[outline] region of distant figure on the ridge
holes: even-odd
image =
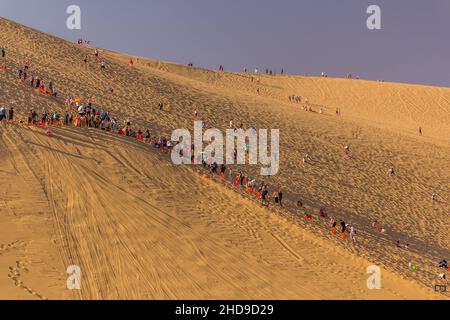
[[[423,127],[419,127],[419,135],[422,136],[423,135],[422,128]]]
[[[6,55],[5,49],[3,48],[2,47],[1,52],[2,58],[4,59]]]
[[[162,111],[164,107],[164,103],[161,101],[159,104],[159,110]]]
[[[129,63],[129,67],[133,67],[134,63],[133,59],[131,58],[130,57]]]

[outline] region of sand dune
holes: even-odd
[[[367,298],[432,298],[434,293],[385,271],[382,291],[370,291],[365,286],[366,279],[365,268],[371,263],[342,250],[337,250],[329,243],[307,233],[290,221],[257,206],[251,201],[183,167],[173,167],[167,158],[150,151],[145,145],[92,130],[57,129],[53,138],[47,137],[42,129],[10,126],[2,128],[1,142],[9,156],[2,158],[8,173],[2,173],[2,182],[11,174],[21,178],[29,188],[16,193],[6,192],[6,208],[11,208],[20,230],[29,228],[21,225],[23,221],[32,220],[35,227],[47,224],[41,243],[35,244],[36,230],[23,235],[16,252],[10,251],[9,256],[23,256],[20,260],[28,270],[23,272],[25,276],[30,275],[30,284],[23,279],[26,286],[34,285],[39,295],[46,298],[119,299],[137,298],[142,299],[249,298],[316,299],[341,297],[346,299]],[[69,292],[64,287],[64,265],[80,265],[82,272],[82,290]],[[42,204],[42,212],[29,213],[21,211],[23,198],[31,201],[36,211],[41,199],[47,199]],[[26,297],[11,289],[14,282],[4,283],[8,293],[2,297]],[[61,256],[50,264],[43,252],[59,252]],[[8,229],[9,242],[16,239],[15,229]],[[39,284],[33,281],[42,273],[47,276]],[[58,285],[51,289],[47,288],[49,283]],[[45,221],[36,221],[35,214]]]
[[[102,72],[93,57],[93,49],[73,44],[0,18],[0,46],[6,46],[10,72],[0,74],[0,105],[14,106],[19,117],[24,117],[30,108],[63,111],[65,96],[93,97],[94,104],[122,118],[130,117],[139,127],[166,134],[177,128],[192,129],[195,110],[211,126],[224,130],[231,119],[245,127],[280,128],[281,171],[279,175],[266,179],[269,184],[281,186],[286,194],[288,210],[266,211],[254,202],[214,182],[203,179],[189,168],[173,166],[167,159],[141,144],[94,130],[56,129],[54,138],[46,137],[42,129],[4,124],[1,129],[0,159],[5,165],[0,171],[2,186],[0,202],[0,268],[1,298],[147,299],[218,298],[402,299],[446,298],[431,291],[439,271],[435,264],[449,254],[450,144],[450,89],[355,80],[284,76],[273,77],[214,72],[136,57],[133,69],[126,65],[129,57],[109,51],[102,52],[108,67]],[[293,211],[299,198],[311,209],[323,208],[357,227],[360,241],[354,245],[330,234],[324,224],[304,222],[303,212]],[[25,59],[31,62],[30,72],[55,82],[59,98],[43,97],[16,78],[15,70]],[[367,290],[365,268],[373,262],[383,267],[383,291]],[[65,287],[66,269],[69,264],[79,265],[84,273],[82,291],[68,291]],[[302,111],[300,105],[288,103],[290,93],[306,97],[315,110],[323,108],[325,114]],[[376,218],[387,231],[384,235],[377,234],[370,225]],[[353,156],[350,160],[342,156],[344,145],[351,145]],[[241,166],[242,170],[256,177],[259,167]],[[396,248],[395,240],[410,244],[410,250]],[[312,156],[311,164],[302,164],[302,157],[306,152]],[[408,262],[418,262],[418,271],[408,269]],[[393,166],[398,174],[391,178],[386,172]],[[342,108],[342,117],[334,116],[335,107]],[[439,202],[431,202],[431,193],[438,193]],[[167,107],[160,112],[157,104],[162,100]],[[108,86],[116,89],[113,96],[106,94]],[[89,56],[89,64],[86,69],[81,61]],[[424,137],[417,134],[418,126],[423,127]]]

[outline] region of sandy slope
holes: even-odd
[[[2,174],[1,181],[11,181],[12,188],[2,188],[0,203],[16,194],[16,198],[0,207],[10,217],[1,223],[2,231],[18,221],[12,212],[19,208],[28,218],[37,207],[47,221],[34,217],[12,232],[29,241],[48,241],[47,255],[61,254],[59,260],[39,255],[42,250],[33,250],[37,260],[47,261],[48,281],[58,281],[44,296],[58,297],[60,277],[65,278],[65,263],[80,263],[84,269],[86,288],[76,297],[90,298],[257,297],[301,298],[409,297],[430,297],[426,291],[392,276],[392,285],[381,293],[365,292],[365,261],[347,253],[357,254],[425,287],[431,287],[436,280],[436,262],[449,254],[450,144],[450,89],[341,79],[261,76],[252,80],[248,75],[225,74],[139,58],[134,68],[127,67],[128,57],[105,51],[109,69],[102,73],[93,59],[93,49],[80,47],[0,18],[0,45],[7,48],[7,61],[13,70],[0,76],[0,101],[23,115],[30,109],[63,110],[65,95],[94,97],[94,103],[122,117],[129,116],[140,126],[149,126],[167,134],[180,126],[192,129],[195,110],[213,127],[224,129],[231,119],[248,127],[281,129],[281,172],[267,182],[282,186],[292,204],[300,199],[313,208],[325,207],[333,214],[355,224],[362,237],[356,247],[332,237],[323,229],[298,221],[284,222],[223,189],[216,189],[201,181],[193,184],[189,171],[158,162],[155,155],[139,149],[133,150],[122,141],[93,132],[62,131],[53,141],[24,128],[2,129],[2,141],[7,147],[1,156],[10,167]],[[39,95],[14,77],[15,68],[26,59],[31,60],[31,71],[55,82],[61,98],[53,99]],[[299,106],[288,103],[287,96],[293,93],[308,98],[310,103],[323,105],[325,115],[301,111]],[[388,232],[385,236],[374,234],[369,226],[374,219],[381,221]],[[354,156],[350,161],[342,156],[343,145],[351,145]],[[410,243],[410,251],[400,250],[393,245],[397,239]],[[413,273],[406,267],[411,260],[420,264],[420,271]],[[305,151],[313,157],[313,163],[305,166],[301,160]],[[13,265],[24,253],[19,250],[5,265]],[[396,168],[397,176],[392,178],[386,174],[390,165]],[[238,267],[224,273],[227,259]],[[166,110],[160,112],[156,106],[161,99],[166,102]],[[206,232],[209,238],[212,229],[215,233],[211,241],[200,240]],[[301,231],[297,226],[316,233],[317,239]],[[333,116],[335,107],[341,107],[343,117]],[[433,191],[439,195],[439,203],[430,202]],[[115,96],[106,95],[106,88],[115,87]],[[18,241],[11,236],[0,241],[6,244]],[[88,69],[81,62],[87,54],[90,60]],[[419,137],[416,130],[421,125],[426,136]],[[259,168],[244,167],[245,171],[255,174]],[[178,255],[188,262],[178,264]],[[298,257],[308,262],[298,265]]]
[[[12,185],[29,186],[15,193],[8,188],[2,191],[8,197],[5,202],[6,208],[13,208],[15,227],[4,229],[11,242],[17,241],[17,229],[21,240],[8,255],[10,265],[16,256],[27,263],[22,282],[44,297],[53,298],[111,299],[116,298],[164,299],[199,298],[298,298],[302,299],[341,298],[349,299],[360,298],[427,298],[436,297],[433,293],[386,271],[383,272],[383,290],[371,291],[367,290],[365,269],[370,263],[342,250],[335,250],[331,244],[307,233],[290,221],[265,210],[214,182],[206,180],[185,167],[173,167],[169,161],[140,144],[95,131],[83,131],[72,129],[58,129],[54,138],[48,138],[42,130],[14,126],[1,128],[2,150],[9,153],[1,158],[8,172],[0,172],[2,182],[12,175],[17,177]],[[65,288],[64,269],[72,263],[82,268],[82,290],[71,296]],[[13,281],[5,278],[5,269],[0,279],[8,293],[2,293],[3,298],[23,297],[13,288]],[[23,212],[23,198],[33,201],[35,210],[44,212]],[[21,235],[28,228],[24,221],[46,228]],[[57,247],[61,255],[59,260],[53,255]],[[38,233],[41,241],[35,244]],[[41,274],[46,276],[38,282]]]

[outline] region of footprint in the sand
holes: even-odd
[[[25,247],[26,245],[26,243],[22,241],[17,241],[7,244],[0,244],[0,255],[15,249],[19,249]]]
[[[29,272],[29,270],[27,267],[25,262],[21,261],[16,261],[16,262],[15,266],[10,266],[9,269],[8,277],[12,280],[15,286],[21,288],[25,291],[32,295],[33,295],[40,299],[44,300],[48,300],[47,298],[40,294],[24,284],[21,279],[21,272]]]

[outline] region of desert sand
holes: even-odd
[[[0,105],[15,108],[18,118],[25,119],[29,110],[63,111],[66,96],[92,97],[95,105],[137,125],[168,136],[176,128],[192,129],[195,111],[212,126],[224,130],[231,120],[248,128],[280,128],[281,171],[278,175],[266,179],[268,183],[282,187],[286,197],[286,209],[265,209],[252,199],[212,180],[205,179],[189,166],[173,166],[168,157],[137,141],[92,129],[66,127],[54,129],[55,136],[47,137],[44,129],[2,122],[0,129],[0,299],[448,299],[448,295],[435,293],[432,286],[439,283],[437,262],[449,256],[450,138],[450,89],[372,81],[292,76],[254,76],[236,73],[223,73],[137,57],[133,68],[127,65],[130,56],[105,50],[100,53],[107,62],[107,69],[102,73],[90,47],[80,46],[0,18],[0,47],[6,47],[9,71],[0,75]],[[321,208],[355,226],[358,231],[358,243],[330,233],[324,222],[307,222],[294,204],[301,199],[310,211]],[[16,68],[29,59],[31,73],[53,81],[59,93],[58,99],[40,95],[16,77]],[[77,264],[82,270],[82,290],[67,290],[66,267]],[[368,290],[366,268],[373,264],[382,267],[382,290]],[[307,112],[287,99],[292,93],[306,98],[316,112]],[[370,224],[377,219],[387,231],[379,235]],[[256,177],[259,167],[240,166],[242,170]],[[350,145],[353,155],[350,160],[342,155],[344,145]],[[396,240],[409,244],[409,249],[397,248]],[[306,164],[301,161],[306,152],[313,160]],[[419,266],[414,272],[407,266],[411,261]],[[390,167],[397,169],[394,177],[387,175]],[[107,87],[114,87],[115,95],[107,95]],[[157,108],[160,101],[165,101],[164,111]],[[87,69],[82,62],[86,55],[89,60]],[[430,200],[433,193],[438,195],[437,203]],[[334,112],[339,107],[343,115],[337,117]]]

